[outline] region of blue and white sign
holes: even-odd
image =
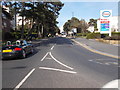
[[[110,17],[111,13],[110,11],[103,11],[102,14],[102,16],[106,18],[106,17]]]
[[[111,18],[112,14],[112,10],[101,10],[100,13],[100,18],[103,19],[107,19]]]

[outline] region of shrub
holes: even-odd
[[[77,33],[77,37],[87,36],[89,33]]]
[[[89,33],[86,38],[89,39],[94,39],[101,38],[101,34],[99,33]]]
[[[110,37],[108,36],[103,39],[107,40],[120,40],[120,36],[116,35]]]
[[[117,35],[115,36],[120,36],[120,32],[112,32],[112,36]]]

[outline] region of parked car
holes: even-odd
[[[26,42],[28,41],[22,40],[17,40],[16,42],[12,43],[11,41],[7,41],[7,44],[6,45],[2,47],[2,59],[6,59],[9,58],[7,59],[12,58],[24,58],[28,55],[26,54],[33,53],[33,49],[34,51],[33,46],[33,45],[29,43]]]

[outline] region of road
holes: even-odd
[[[71,41],[70,39],[59,37],[55,37],[57,38],[45,39],[41,42],[37,41],[38,44],[36,44],[34,54],[30,55],[25,59],[9,60],[4,60],[3,63],[3,88],[100,88],[107,83],[118,78],[118,60],[113,58],[101,55],[91,52],[88,50]]]

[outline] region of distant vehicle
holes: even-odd
[[[7,41],[7,44],[6,45],[2,47],[2,59],[6,59],[17,58],[26,58],[26,55],[30,53],[33,53],[33,48],[32,44],[27,43],[27,41],[23,40],[18,40],[14,43],[10,42],[12,41]]]
[[[61,33],[62,37],[66,37],[67,36],[65,32],[63,32]]]
[[[62,37],[66,37],[66,35],[62,35]]]

